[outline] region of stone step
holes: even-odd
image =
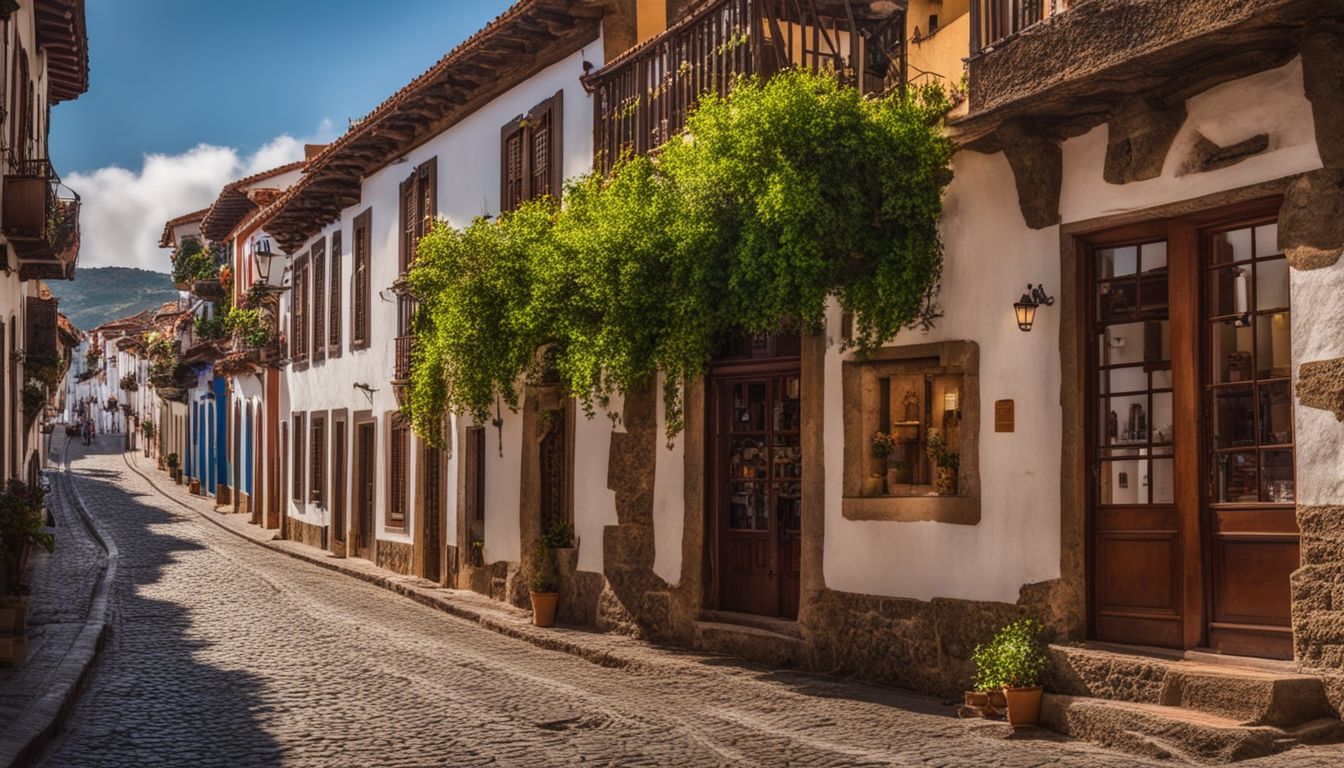
[[[1301,744],[1333,742],[1344,738],[1344,723],[1337,717],[1315,720],[1290,728],[1281,728],[1268,725],[1248,725],[1233,719],[1177,706],[1047,694],[1042,703],[1041,724],[1063,734],[1134,754],[1152,758],[1219,763],[1232,762],[1275,754]]]
[[[703,610],[699,613],[701,621],[750,627],[802,639],[801,631],[798,622],[782,618],[729,611],[711,610]]]
[[[800,637],[751,626],[715,621],[696,621],[695,626],[695,647],[700,650],[734,656],[773,667],[789,667],[798,665],[802,658],[803,643]]]
[[[1068,695],[1164,706],[1201,712],[1247,726],[1263,725],[1287,728],[1324,718],[1340,719],[1328,702],[1323,679],[1294,672],[1290,664],[1281,662],[1222,660],[1205,653],[1191,658],[1172,653],[1119,652],[1093,646],[1055,646],[1051,647],[1056,675],[1052,689]]]

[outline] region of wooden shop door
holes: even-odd
[[[374,560],[374,527],[376,480],[376,427],[374,421],[356,423],[356,491],[354,495],[356,522],[356,550],[357,556],[371,561]]]
[[[714,514],[718,537],[720,593],[718,606],[725,610],[791,618],[797,617],[800,585],[801,463],[799,420],[800,371],[796,360],[780,365],[769,365],[745,372],[715,376],[712,384],[714,401],[712,455]]]
[[[1089,478],[1090,628],[1095,639],[1129,644],[1208,649],[1231,654],[1291,659],[1290,575],[1300,562],[1295,518],[1288,267],[1276,244],[1275,200],[1131,227],[1086,238],[1079,252],[1087,321],[1085,381]]]

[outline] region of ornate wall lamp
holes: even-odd
[[[1029,332],[1033,326],[1037,308],[1042,305],[1049,306],[1053,305],[1055,299],[1045,293],[1041,284],[1034,286],[1027,284],[1027,290],[1013,306],[1015,311],[1018,327],[1025,332]]]

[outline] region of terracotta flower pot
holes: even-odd
[[[20,635],[26,633],[26,624],[27,602],[22,599],[9,599],[0,602],[0,636]]]
[[[533,622],[536,627],[549,627],[554,625],[558,604],[558,593],[534,593],[530,593],[533,610]]]
[[[1035,726],[1039,719],[1043,690],[1041,686],[1015,688],[1005,686],[1004,691],[1007,702],[1007,717],[1010,724],[1013,728]]]
[[[882,475],[869,475],[864,479],[861,491],[863,497],[874,497],[883,495],[884,491],[884,479]]]

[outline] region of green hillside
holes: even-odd
[[[127,316],[179,298],[170,275],[141,269],[121,267],[78,267],[73,281],[54,280],[47,282],[54,295],[59,298],[59,311],[65,314],[80,330],[87,330],[108,321]]]

